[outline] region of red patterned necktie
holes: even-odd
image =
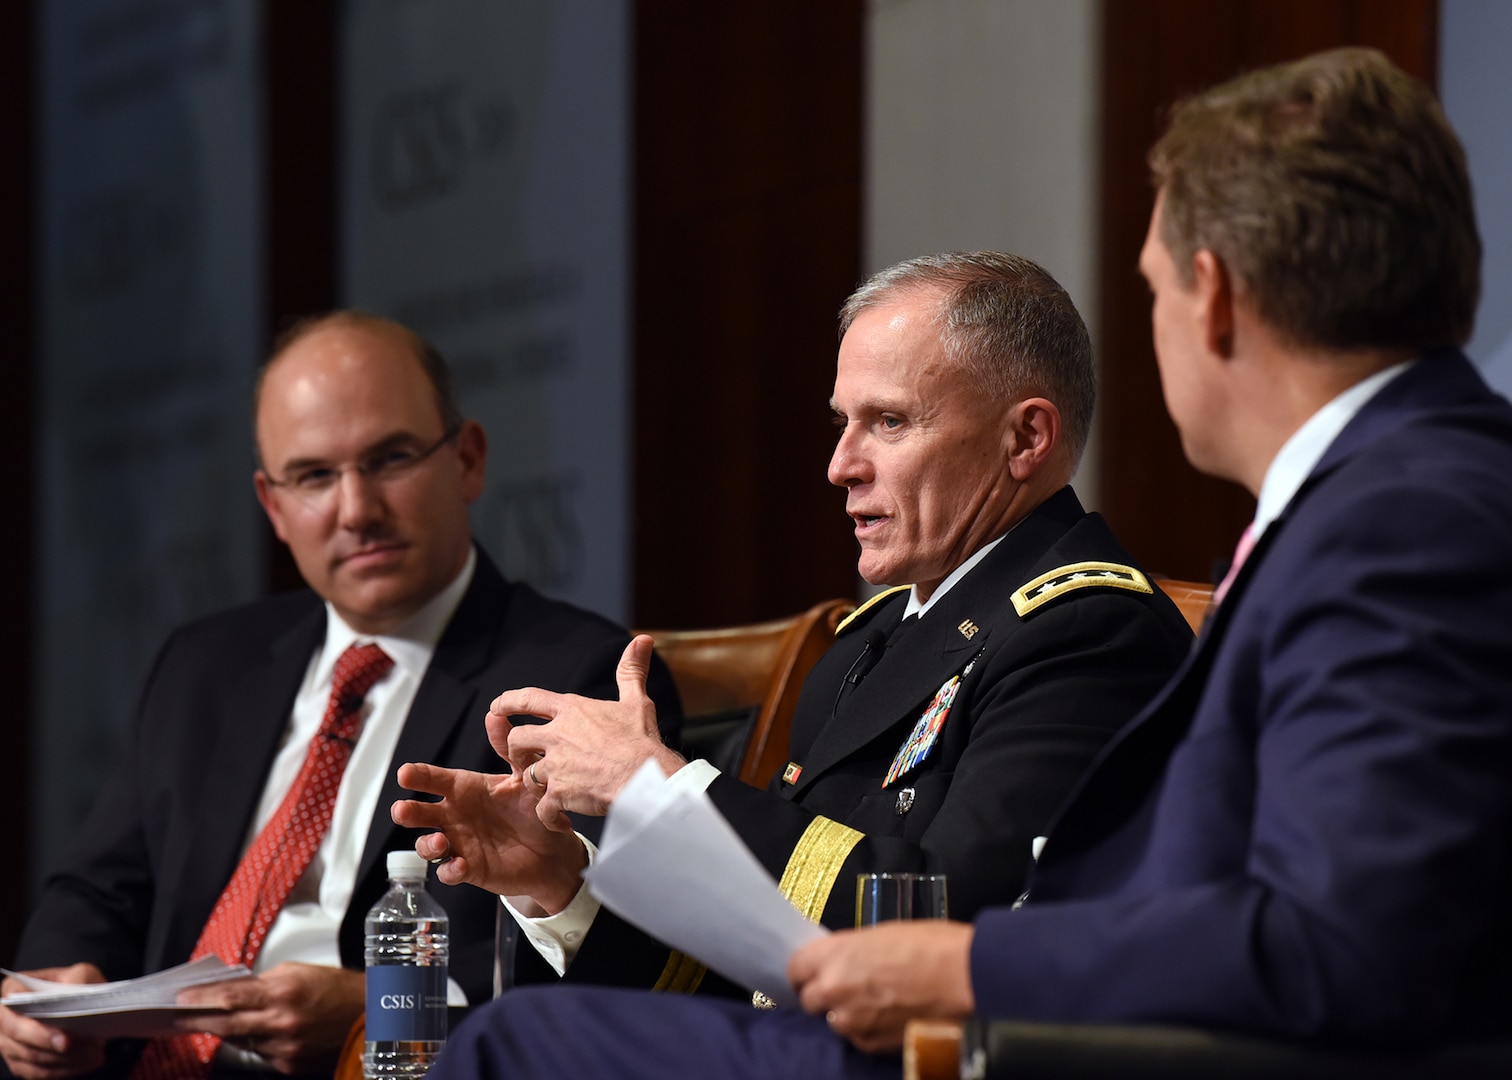
[[[1214,590],[1212,598],[1212,605],[1220,603],[1228,591],[1243,564],[1253,550],[1258,537],[1253,522],[1246,526],[1240,537],[1228,570],[1222,580]]]
[[[214,953],[230,965],[252,965],[285,898],[308,867],[329,828],[337,793],[360,727],[362,706],[369,689],[390,670],[394,662],[375,644],[348,646],[335,664],[330,698],[320,728],[310,742],[302,767],[277,810],[248,847],[212,911],[192,955],[194,960]],[[192,1080],[206,1076],[221,1039],[205,1032],[152,1041],[133,1072],[131,1080]]]

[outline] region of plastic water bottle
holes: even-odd
[[[447,1032],[448,917],[440,904],[425,891],[427,862],[412,850],[391,852],[386,856],[390,888],[368,912],[365,924],[366,999],[364,1073],[366,1078],[424,1078],[445,1043]]]

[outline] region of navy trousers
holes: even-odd
[[[534,1076],[554,1080],[705,1078],[880,1080],[897,1080],[902,1070],[899,1057],[865,1055],[829,1030],[823,1019],[795,1010],[757,1010],[747,1003],[686,995],[586,986],[550,986],[515,989],[476,1011],[456,1030],[430,1073],[429,1080],[525,1080]]]

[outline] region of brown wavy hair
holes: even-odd
[[[1161,238],[1189,286],[1194,252],[1208,248],[1222,260],[1243,294],[1267,323],[1297,344],[1335,349],[1385,348],[1425,350],[1468,340],[1480,292],[1481,247],[1463,148],[1430,90],[1375,50],[1347,47],[1249,73],[1177,104],[1167,130],[1148,155],[1154,181],[1163,194]]]

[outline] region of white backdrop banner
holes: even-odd
[[[50,0],[40,6],[42,171],[39,210],[43,223],[39,385],[38,676],[33,750],[36,852],[61,852],[100,785],[158,644],[182,620],[253,596],[262,578],[247,397],[260,339],[258,32],[256,5],[239,0]]]
[[[1512,98],[1512,67],[1506,63],[1507,45],[1512,39],[1512,6],[1498,0],[1444,0],[1440,8],[1440,93],[1447,116],[1456,129],[1466,149],[1484,250],[1482,291],[1475,332],[1465,351],[1478,363],[1489,382],[1501,393],[1512,397],[1512,204],[1505,195],[1512,187],[1512,113],[1506,106]]]
[[[488,486],[473,514],[475,534],[508,576],[623,620],[628,608],[628,153],[629,23],[625,0],[427,0],[348,0],[339,30],[344,74],[338,129],[343,131],[341,276],[344,302],[400,320],[437,344],[454,369],[463,411],[482,422],[490,439]]]

